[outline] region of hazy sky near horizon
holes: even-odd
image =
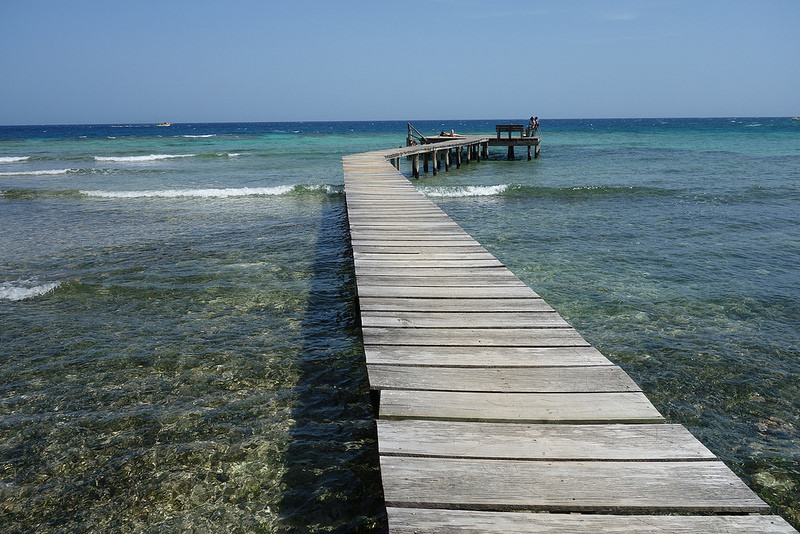
[[[532,114],[549,118],[755,116],[794,116],[800,114],[800,0],[683,0],[587,0],[482,2],[475,0],[336,1],[283,0],[138,0],[134,2],[90,0],[0,0],[0,124],[67,124],[72,123],[375,120],[523,118]]]

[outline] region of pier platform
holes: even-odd
[[[681,425],[668,423],[629,376],[590,344],[538,295],[421,193],[397,169],[401,158],[421,158],[427,153],[434,168],[457,150],[481,158],[495,136],[469,136],[435,143],[352,155],[343,157],[345,190],[367,369],[378,411],[377,426],[381,476],[391,533],[484,533],[625,532],[784,533],[797,532],[762,501],[736,475]]]

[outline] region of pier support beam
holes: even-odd
[[[513,160],[514,158],[514,147],[513,145],[509,145],[508,148],[507,160]]]

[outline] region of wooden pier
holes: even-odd
[[[377,424],[382,482],[391,533],[715,532],[780,533],[797,532],[765,504],[744,483],[681,425],[668,424],[627,374],[584,340],[558,313],[420,192],[398,170],[399,158],[410,157],[415,171],[426,154],[434,169],[456,151],[485,158],[491,137],[470,136],[429,144],[351,155],[343,158],[345,189],[369,382],[378,406]]]

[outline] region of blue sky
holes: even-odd
[[[549,118],[755,116],[794,116],[800,113],[800,0],[642,0],[592,1],[586,0],[481,2],[470,0],[339,1],[161,0],[0,0],[0,124],[35,124],[157,122],[523,118],[532,114]]]

